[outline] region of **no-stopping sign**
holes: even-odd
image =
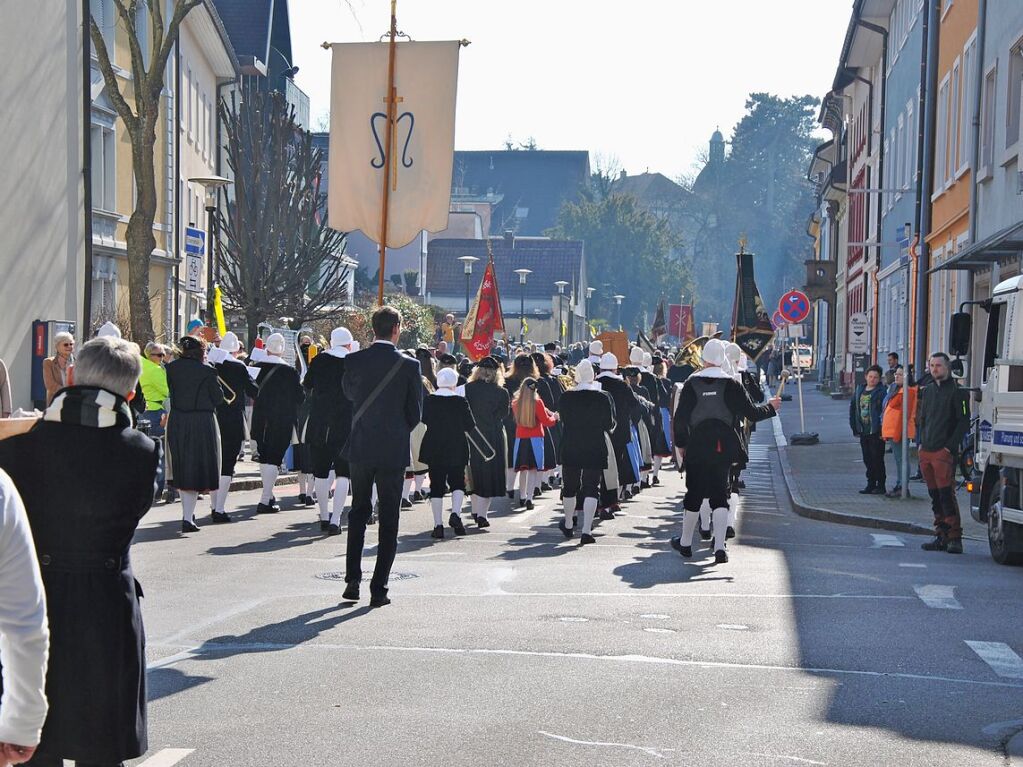
[[[810,302],[808,297],[802,291],[792,290],[783,295],[779,302],[778,312],[790,323],[800,323],[809,315],[810,307]]]

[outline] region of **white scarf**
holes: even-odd
[[[693,373],[690,377],[698,377],[720,379],[730,379],[734,380],[731,375],[721,368],[713,366],[709,366],[703,368],[700,370]]]
[[[342,346],[337,347],[332,347],[326,350],[325,353],[331,356],[342,359],[348,355],[350,351]]]

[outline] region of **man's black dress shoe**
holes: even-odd
[[[342,596],[345,601],[358,601],[360,597],[360,586],[358,582],[351,582],[347,584]]]

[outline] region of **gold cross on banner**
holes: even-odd
[[[392,191],[396,191],[398,184],[398,167],[396,147],[397,147],[397,115],[395,114],[392,122],[391,135],[391,142],[388,151],[392,167],[391,177],[392,179]],[[386,105],[403,103],[404,98],[397,95],[397,87],[392,87],[390,97],[383,98],[383,103]]]

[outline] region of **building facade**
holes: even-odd
[[[5,13],[0,29],[0,49],[4,50],[5,64],[0,70],[0,99],[8,106],[0,115],[0,157],[4,157],[4,169],[0,176],[0,230],[0,356],[9,370],[14,409],[32,407],[33,320],[74,322],[78,341],[84,335],[86,278],[86,152],[87,130],[83,130],[87,93],[83,69],[83,23],[81,3],[38,3],[31,13]],[[49,357],[53,350],[45,339],[38,351]]]

